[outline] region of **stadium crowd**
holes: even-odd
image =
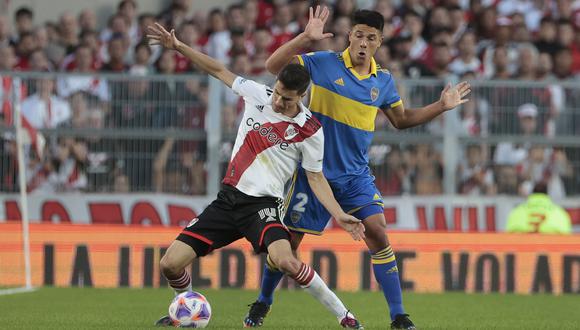
[[[229,65],[233,72],[247,77],[265,74],[265,61],[275,49],[301,32],[308,20],[308,9],[312,2],[296,0],[243,0],[226,8],[216,8],[207,12],[197,11],[192,0],[175,0],[161,13],[141,12],[135,0],[122,0],[106,26],[98,26],[95,12],[88,9],[77,13],[65,12],[53,21],[39,22],[31,10],[24,7],[16,10],[14,17],[0,16],[0,72],[3,82],[0,96],[3,106],[0,123],[8,124],[10,85],[8,71],[30,71],[80,73],[85,75],[26,81],[23,85],[22,113],[34,128],[44,128],[196,128],[203,129],[208,101],[206,80],[193,76],[173,82],[168,80],[105,78],[97,73],[121,73],[140,77],[155,73],[171,75],[197,72],[196,68],[178,53],[150,46],[144,38],[146,27],[156,21],[169,28],[175,29],[180,40]],[[499,88],[487,85],[475,89],[470,101],[458,110],[455,128],[463,136],[488,136],[498,134],[553,136],[580,134],[580,89],[563,87],[558,82],[577,79],[580,72],[580,1],[566,0],[333,0],[315,2],[328,6],[332,12],[325,28],[335,36],[311,45],[306,51],[328,50],[341,51],[346,48],[351,14],[358,8],[375,9],[385,17],[384,42],[375,56],[376,63],[390,71],[399,82],[399,92],[407,104],[425,104],[435,99],[446,79],[466,79],[470,81],[507,80],[522,81],[523,86]],[[203,195],[205,190],[204,141],[192,142],[169,139],[116,139],[100,136],[80,138],[63,137],[49,141],[41,158],[29,152],[29,191],[160,191]],[[580,183],[572,173],[580,171],[580,150],[503,142],[496,146],[468,145],[461,152],[457,193],[482,195],[509,194],[527,195],[536,182],[546,182],[551,196],[558,197],[580,193]],[[441,145],[412,143],[397,144],[375,145],[371,151],[371,163],[380,189],[386,195],[443,193],[443,163]],[[3,176],[0,191],[17,190],[14,141],[6,134],[1,147]],[[226,133],[235,132],[242,107],[242,101],[231,92],[224,95],[223,128]],[[442,118],[413,131],[442,136],[445,126]],[[394,130],[383,115],[378,114],[376,130]],[[406,79],[440,79],[433,84],[405,84]],[[224,144],[224,155],[229,155],[228,145]]]

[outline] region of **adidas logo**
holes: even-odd
[[[264,107],[264,105],[256,105],[257,111],[258,109],[261,113],[263,111]]]
[[[387,274],[398,272],[398,270],[397,266],[393,266],[392,268],[387,271]]]
[[[265,218],[265,222],[269,222],[276,221],[276,217],[275,219],[276,213],[276,209],[274,208],[267,208],[263,209],[258,212],[261,219],[264,220]]]
[[[338,84],[336,85],[344,86],[344,82],[342,78],[340,78],[334,81],[334,83]]]

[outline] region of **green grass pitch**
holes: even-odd
[[[152,325],[157,318],[166,313],[173,293],[168,289],[116,289],[42,288],[34,292],[0,296],[0,329],[156,329]],[[579,295],[556,296],[544,295],[522,296],[515,295],[446,293],[442,294],[418,294],[406,293],[404,297],[405,305],[419,329],[580,329],[580,299]],[[276,302],[262,329],[341,329],[335,318],[304,291],[277,291]],[[242,319],[247,310],[247,305],[255,299],[256,291],[231,290],[200,290],[210,301],[213,313],[208,329],[242,329]],[[386,304],[380,292],[363,292],[353,293],[341,292],[337,295],[349,306],[367,329],[388,329]]]

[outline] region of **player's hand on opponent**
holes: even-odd
[[[471,87],[469,83],[464,81],[452,87],[450,83],[445,87],[441,94],[440,102],[444,110],[450,110],[456,107],[469,101],[469,99],[464,99],[471,91]]]
[[[309,9],[309,20],[307,24],[303,33],[311,41],[316,41],[321,40],[332,37],[334,35],[331,33],[323,33],[324,27],[327,20],[330,14],[329,10],[326,6],[322,7],[318,5],[315,11],[311,6]]]
[[[160,45],[166,48],[171,49],[176,49],[180,42],[175,35],[175,30],[173,29],[169,32],[161,25],[157,22],[152,25],[148,26],[147,30],[148,32],[147,37],[149,41],[149,45]]]
[[[365,238],[365,228],[360,219],[348,214],[344,213],[342,215],[336,218],[337,223],[346,231],[350,234],[353,239],[358,241]]]

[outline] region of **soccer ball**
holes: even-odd
[[[211,307],[207,299],[202,294],[195,292],[184,292],[174,297],[169,307],[169,314],[174,326],[179,327],[204,328],[208,325],[211,317]]]

